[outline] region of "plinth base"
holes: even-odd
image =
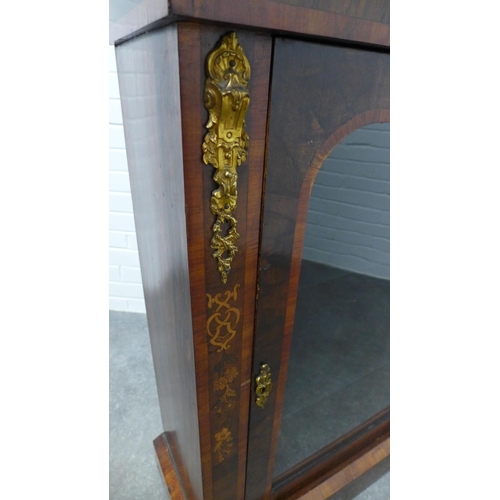
[[[188,498],[185,494],[182,484],[174,463],[168,442],[167,433],[164,432],[155,439],[153,443],[155,448],[157,458],[157,462],[170,496],[171,500],[188,500]]]

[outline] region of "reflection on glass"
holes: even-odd
[[[344,435],[389,405],[389,123],[370,125],[357,130],[335,148],[318,173],[310,199],[299,287],[280,434],[274,473],[275,477]]]

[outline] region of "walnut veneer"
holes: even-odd
[[[332,148],[351,132],[366,124],[389,120],[389,10],[387,1],[257,0],[170,0],[147,0],[125,3],[118,0],[112,3],[111,40],[115,42],[133,203],[146,305],[164,433],[155,440],[158,461],[173,500],[235,500],[349,498],[387,471],[389,451],[389,414],[386,410],[274,480],[273,468],[279,430],[298,283],[308,201],[315,175]],[[213,166],[204,164],[202,151],[208,117],[204,98],[208,55],[229,32],[235,32],[251,68],[249,83],[250,104],[244,120],[249,139],[248,157],[237,169],[237,251],[226,283],[222,282],[210,244],[215,217],[210,208],[212,193],[216,188]],[[255,404],[255,378],[263,361],[271,365],[273,389],[263,409]],[[215,334],[214,321],[223,326]]]

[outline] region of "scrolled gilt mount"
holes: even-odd
[[[232,214],[237,204],[237,168],[246,160],[249,141],[246,131],[244,118],[250,102],[248,82],[250,77],[250,66],[234,32],[223,37],[218,47],[210,53],[207,63],[208,77],[206,81],[204,98],[205,106],[209,113],[209,119],[206,126],[208,130],[202,146],[204,163],[212,165],[216,170],[214,178],[219,187],[212,192],[210,207],[216,218],[213,228],[213,235],[210,245],[214,250],[213,255],[216,260],[222,283],[226,283],[237,248],[235,244],[239,236],[236,228],[237,220]]]

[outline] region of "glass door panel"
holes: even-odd
[[[389,184],[389,123],[366,125],[347,136],[331,153],[317,174],[309,203],[298,292],[280,431],[274,473],[275,477],[327,446],[389,406]]]
[[[385,411],[373,421],[372,416],[389,405],[388,392],[388,236],[389,232],[388,145],[380,142],[388,138],[389,102],[389,53],[277,38],[274,47],[258,274],[258,293],[255,318],[245,495],[248,500],[262,500],[274,495],[280,498],[294,495],[302,481],[314,481],[313,475],[327,473],[388,432],[388,416]],[[273,385],[262,401],[261,376],[266,364]],[[383,227],[382,235],[370,233],[370,223]],[[362,428],[345,437],[361,423]],[[368,219],[355,219],[363,213]]]

